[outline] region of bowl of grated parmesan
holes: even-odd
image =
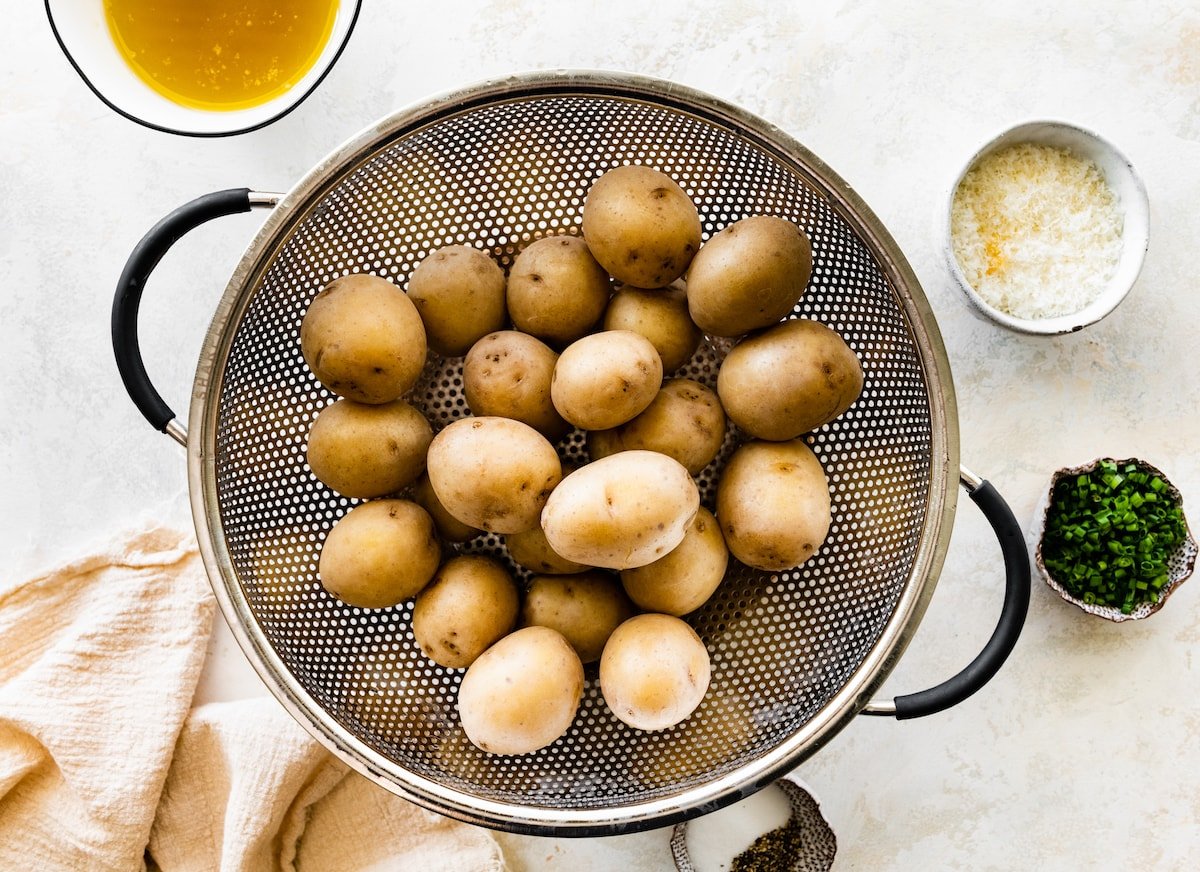
[[[1133,165],[1115,146],[1091,131],[1059,121],[1033,121],[1017,125],[991,140],[973,156],[954,182],[944,216],[947,260],[952,274],[974,307],[996,323],[1029,334],[1055,335],[1076,331],[1105,317],[1126,297],[1140,271],[1148,244],[1149,210],[1145,188]]]

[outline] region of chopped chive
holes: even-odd
[[[1119,607],[1126,615],[1143,602],[1158,602],[1159,593],[1169,580],[1169,559],[1187,535],[1181,507],[1169,494],[1168,485],[1160,476],[1149,474],[1132,463],[1118,465],[1114,460],[1100,461],[1093,475],[1085,473],[1059,481],[1054,490],[1042,545],[1043,562],[1052,575],[1071,595],[1088,603]]]

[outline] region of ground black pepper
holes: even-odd
[[[768,832],[758,837],[747,849],[733,859],[729,872],[790,872],[794,867],[794,862],[801,854],[803,827],[799,819],[794,814],[784,826]]]

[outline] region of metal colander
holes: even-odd
[[[898,248],[864,204],[821,162],[775,127],[710,97],[655,80],[604,74],[534,74],[478,86],[388,118],[338,149],[280,200],[240,264],[219,306],[200,358],[187,438],[165,405],[157,425],[188,445],[193,505],[201,547],[225,615],[264,681],[299,721],[346,762],[388,788],[459,819],[515,831],[584,835],[658,826],[708,811],[758,789],[817,749],[866,705],[915,630],[945,555],[959,474],[955,409],[945,352],[924,298]],[[831,484],[833,513],[829,536],[817,555],[797,570],[766,574],[733,562],[714,598],[688,618],[712,654],[712,686],[697,712],[679,727],[653,734],[630,729],[608,712],[592,667],[578,715],[566,735],[540,752],[518,757],[489,756],[467,742],[456,715],[456,691],[463,672],[439,667],[421,655],[410,630],[411,604],[376,611],[347,606],[326,593],[317,579],[318,554],[329,529],[355,504],[317,482],[304,460],[308,427],[333,397],[313,377],[300,355],[299,330],[307,305],[326,282],[352,272],[372,272],[403,286],[421,259],[444,244],[470,244],[490,253],[506,270],[522,247],[547,234],[577,233],[588,187],[606,170],[628,162],[652,165],[674,178],[698,205],[705,238],[744,216],[777,215],[798,223],[813,241],[813,280],[795,312],[837,329],[862,361],[866,387],[850,412],[807,437]],[[433,357],[411,398],[437,429],[466,414],[460,361]],[[713,386],[724,346],[707,341],[682,373]],[[733,431],[717,461],[699,477],[703,502],[711,508],[716,475],[741,435]],[[462,548],[499,557],[521,576],[498,538],[489,534]],[[564,460],[586,460],[581,433],[571,434],[559,446]],[[275,203],[274,195],[250,195],[250,202]]]

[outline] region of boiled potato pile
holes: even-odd
[[[308,436],[307,457],[313,476],[342,496],[364,500],[333,526],[320,553],[319,580],[329,593],[352,606],[375,609],[412,601],[412,636],[424,655],[446,669],[464,669],[457,702],[465,735],[478,748],[495,755],[528,754],[557,741],[575,721],[589,664],[598,663],[599,688],[614,717],[639,730],[664,730],[688,720],[708,691],[712,670],[705,644],[684,618],[703,606],[721,586],[730,558],[770,573],[801,565],[819,550],[830,527],[829,483],[803,435],[845,413],[864,388],[860,360],[837,332],[813,320],[790,317],[812,274],[812,247],[800,227],[778,216],[747,217],[724,228],[703,245],[698,209],[674,180],[649,166],[623,166],[601,175],[582,207],[582,236],[556,235],[530,242],[517,256],[507,276],[489,254],[464,244],[432,251],[412,272],[405,290],[376,275],[351,275],[334,280],[317,294],[303,320],[300,349],[313,374],[337,399],[317,414]],[[429,352],[463,359],[461,390],[471,414],[435,431],[411,398]],[[681,374],[706,335],[739,339],[718,369],[714,389]],[[741,437],[717,480],[715,506],[703,507],[696,479],[720,456],[732,421]],[[555,446],[575,428],[584,431],[590,463],[566,468]],[[458,549],[483,534],[502,535],[508,562]]]

